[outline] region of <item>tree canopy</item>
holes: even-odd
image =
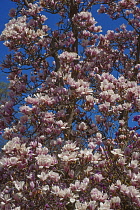
[[[36,1],[22,0],[11,0],[17,4],[17,9],[11,9],[10,14],[11,19],[6,25],[0,39],[11,52],[1,65],[1,69],[7,72],[10,84],[8,98],[0,105],[0,128],[3,136],[8,142],[3,148],[3,154],[0,160],[2,186],[0,200],[1,209],[52,209],[83,210],[87,209],[94,210],[112,209],[117,210],[138,210],[140,206],[140,151],[140,137],[139,133],[140,125],[140,84],[140,17],[139,0],[82,0],[40,0]],[[91,12],[94,7],[98,7],[97,11],[100,15],[105,14],[114,21],[121,19],[123,23],[114,30],[108,30],[105,34]],[[47,17],[56,19],[56,27],[47,24]]]

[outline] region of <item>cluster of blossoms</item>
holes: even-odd
[[[139,112],[140,108],[139,103],[140,87],[140,86],[137,85],[137,82],[133,81],[128,81],[122,76],[117,79],[111,75],[111,79],[110,76],[108,73],[105,73],[101,76],[97,74],[98,79],[101,81],[101,87],[100,85],[101,90],[99,102],[100,103],[99,107],[100,111],[104,112],[109,111],[111,114],[111,108],[113,112],[114,115],[118,109],[119,112],[120,111],[125,110],[129,112],[136,108]]]
[[[87,29],[87,27],[95,25],[96,23],[95,19],[93,18],[91,13],[87,12],[81,12],[79,13],[75,15],[74,14],[73,21],[74,22],[80,27],[83,27]]]
[[[23,15],[23,16],[16,18],[18,19],[12,18],[14,19],[10,20],[8,24],[6,24],[6,27],[2,34],[1,39],[2,41],[4,36],[5,37],[7,37],[7,41],[4,42],[6,43],[4,44],[12,50],[16,49],[23,44],[31,45],[30,44],[33,40],[34,42],[38,40],[39,37],[41,37],[45,36],[47,30],[49,29],[44,26],[42,29],[37,29],[37,31],[36,32],[33,28],[33,26],[37,24],[31,19],[27,24],[27,19],[26,15]],[[46,19],[46,17],[44,16],[41,17],[42,22],[44,22]],[[13,41],[15,44],[15,48],[13,48]],[[36,45],[38,45],[40,44],[36,42]],[[15,42],[16,39],[16,44]],[[11,41],[8,41],[9,40]],[[4,39],[5,40],[5,38]]]
[[[88,10],[101,1],[92,1],[61,1],[45,0],[35,1],[11,0],[17,3],[18,7],[10,11],[11,20],[6,25],[0,38],[11,51],[1,66],[3,70],[8,69],[9,89],[9,98],[4,100],[0,104],[0,129],[2,138],[9,141],[3,146],[0,161],[1,184],[0,195],[0,209],[17,210],[27,209],[78,210],[122,210],[133,209],[138,210],[140,206],[140,137],[139,133],[140,117],[138,113],[140,109],[140,88],[139,83],[140,75],[139,70],[140,66],[139,61],[139,18],[138,1],[119,0],[114,2],[113,1],[103,0],[98,13],[108,13],[113,20],[122,17],[130,24],[130,31],[123,23],[116,31],[108,30],[105,34],[101,34],[101,26],[95,26],[97,22]],[[45,12],[59,15],[60,19],[57,30],[50,29],[46,24]]]
[[[62,146],[60,148],[59,152],[55,150],[52,155],[49,153],[49,149],[36,141],[32,141],[28,146],[28,143],[21,143],[26,140],[15,137],[2,148],[5,154],[0,160],[2,189],[1,190],[1,209],[9,208],[20,209],[27,207],[30,208],[37,207],[42,208],[46,207],[55,209],[57,205],[61,210],[66,206],[72,205],[74,209],[97,209],[95,208],[101,209],[105,208],[110,209],[120,209],[121,202],[125,202],[129,205],[134,206],[137,210],[140,205],[140,201],[138,188],[140,179],[139,162],[140,152],[133,152],[131,157],[129,152],[124,152],[119,149],[113,149],[110,154],[104,152],[101,156],[96,150],[90,149],[81,150],[77,145],[77,143],[69,141]],[[116,182],[112,182],[114,176],[115,174],[117,180]],[[8,180],[7,184],[5,186],[5,180]],[[97,135],[98,139],[102,135]],[[109,179],[111,183],[108,185]],[[106,150],[103,147],[102,150]]]

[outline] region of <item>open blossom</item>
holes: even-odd
[[[79,150],[79,146],[78,148],[77,145],[75,143],[67,142],[68,143],[64,145],[62,149],[62,151],[74,151]]]
[[[67,198],[71,198],[72,199],[74,195],[70,189],[71,188],[67,188],[63,189],[59,188],[59,186],[54,186],[56,185],[52,186],[52,193],[53,193],[58,196],[62,199]]]
[[[21,146],[20,139],[19,137],[14,137],[12,140],[7,142],[6,145],[3,146],[5,147],[1,148],[8,153],[10,153],[12,150],[17,149],[15,150],[20,150]]]
[[[72,162],[78,160],[78,157],[77,152],[73,152],[66,151],[64,152],[60,153],[62,154],[58,154],[58,157],[62,159],[61,160],[65,161],[66,162]]]
[[[20,106],[20,111],[25,114],[29,114],[32,110],[32,108],[26,105],[25,105],[21,107]]]
[[[92,92],[92,89],[89,88],[89,83],[86,82],[82,80],[78,80],[75,84],[74,87],[75,85],[75,89],[77,93],[84,95],[88,95],[92,94],[93,90]]]
[[[102,182],[100,181],[104,179],[105,178],[101,175],[103,174],[94,174],[94,180],[98,182]]]
[[[114,208],[116,205],[116,207],[120,205],[121,201],[120,197],[116,196],[118,197],[112,197],[111,200],[111,204]]]
[[[36,158],[37,163],[41,169],[42,168],[45,167],[45,168],[49,168],[51,166],[56,164],[57,162],[56,158],[48,154],[46,155],[40,154],[42,155],[38,155]]]
[[[98,32],[101,31],[101,27],[100,26],[96,27],[95,24],[97,23],[94,18],[93,18],[91,13],[86,11],[86,12],[83,11],[79,13],[74,15],[73,19],[72,19],[74,23],[78,26],[83,28],[83,29],[87,27],[89,30],[90,31]]]
[[[60,179],[60,175],[57,173],[52,171],[48,171],[50,172],[47,174],[47,177],[56,182],[58,182]]]
[[[4,167],[10,165],[10,163],[9,158],[4,158],[4,157],[0,159],[0,167]]]
[[[107,194],[104,194],[96,188],[93,188],[91,191],[91,197],[93,200],[100,201],[104,202],[107,198],[108,197]]]
[[[75,184],[70,184],[70,187],[72,191],[85,191],[88,186],[89,182],[89,178],[83,178],[85,179],[81,182],[78,180],[75,181]]]
[[[125,195],[129,195],[129,189],[127,185],[123,184],[122,184],[120,188],[120,192],[124,194]]]
[[[10,157],[9,160],[9,166],[12,165],[10,166],[15,165],[18,163],[19,159],[18,157]]]
[[[113,90],[105,90],[107,91],[103,91],[100,95],[102,98],[103,99],[109,102],[114,102],[120,99],[120,98],[119,94],[115,94]]]
[[[43,104],[50,105],[54,103],[54,99],[51,97],[49,97],[46,93],[45,95],[41,93],[34,94],[34,97],[32,97],[29,96],[24,100],[28,103],[34,105]]]
[[[119,164],[123,166],[126,165],[126,158],[122,157],[120,157],[118,161]]]
[[[101,202],[100,205],[100,206],[99,210],[108,210],[106,209],[111,210],[110,205],[110,201],[106,200],[105,202]]]
[[[43,181],[44,181],[48,179],[49,178],[54,181],[57,182],[59,181],[60,177],[58,173],[51,171],[47,172],[49,173],[42,171],[40,175],[36,175]]]
[[[23,189],[25,182],[26,181],[13,181],[13,182],[15,186],[18,191],[23,190]]]
[[[59,56],[60,61],[62,62],[66,61],[65,62],[69,63],[75,60],[78,60],[79,59],[78,55],[74,52],[68,52],[66,51],[61,54]]]
[[[72,141],[67,141],[69,142],[65,142],[67,143],[63,146],[61,151],[62,151],[59,155],[58,153],[58,157],[62,160],[66,162],[70,162],[78,160],[78,154],[79,146],[78,148],[76,144],[71,142]]]
[[[48,192],[49,190],[49,185],[46,185],[42,187],[42,190],[45,194],[47,190]]]
[[[67,123],[65,123],[61,120],[55,122],[57,126],[58,125],[61,129],[66,129]]]
[[[80,150],[80,152],[78,156],[81,158],[85,159],[83,160],[88,160],[89,161],[93,160],[93,150],[91,149],[87,149],[87,148],[83,150]]]
[[[75,206],[75,210],[86,210],[88,206],[87,202],[81,203],[79,202],[81,201],[76,201]]]
[[[140,201],[140,191],[133,186],[130,186],[128,187],[129,191],[129,196],[130,194],[131,198],[134,198],[138,199],[139,203]]]
[[[111,152],[113,155],[118,156],[123,156],[121,149],[113,149]]]
[[[139,182],[140,184],[140,173],[136,174],[133,174],[132,177],[131,182],[134,186],[138,184]]]
[[[45,147],[40,146],[42,147],[37,147],[36,149],[36,153],[41,155],[41,154],[45,155],[48,154],[48,149],[49,148]],[[43,139],[44,139],[44,138],[43,137]]]
[[[140,157],[140,152],[133,152],[132,154],[132,158],[135,159],[139,159]]]
[[[133,168],[133,169],[138,167],[139,161],[137,160],[132,160],[130,164],[129,163],[129,167]]]
[[[47,173],[42,171],[40,175],[36,175],[43,181],[45,181],[46,180],[48,176]]]
[[[95,210],[97,206],[97,202],[95,201],[90,201],[88,206],[90,206],[88,207],[92,210]]]

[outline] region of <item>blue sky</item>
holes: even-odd
[[[0,2],[0,33],[1,33],[5,26],[5,25],[9,20],[9,15],[8,17],[9,10],[15,6],[15,3],[10,1],[11,0],[6,0],[2,1],[2,0]],[[3,47],[2,45],[2,42],[0,42],[0,58],[5,55],[6,51],[7,53],[6,48],[7,47]]]
[[[0,3],[0,33],[2,32],[5,27],[5,25],[9,20],[9,18],[8,14],[10,9],[13,8],[15,4],[9,0],[1,0]],[[2,61],[7,53],[8,51],[8,49],[4,46],[2,42],[0,42],[0,61]],[[6,82],[6,75],[3,75],[0,71],[0,81],[1,81],[5,80]]]

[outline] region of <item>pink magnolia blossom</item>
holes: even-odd
[[[52,155],[47,154],[47,155],[40,154],[42,155],[39,155],[36,157],[37,163],[38,164],[40,168],[44,168],[42,167],[48,168],[52,165],[55,165],[57,162],[56,158],[51,156]]]

